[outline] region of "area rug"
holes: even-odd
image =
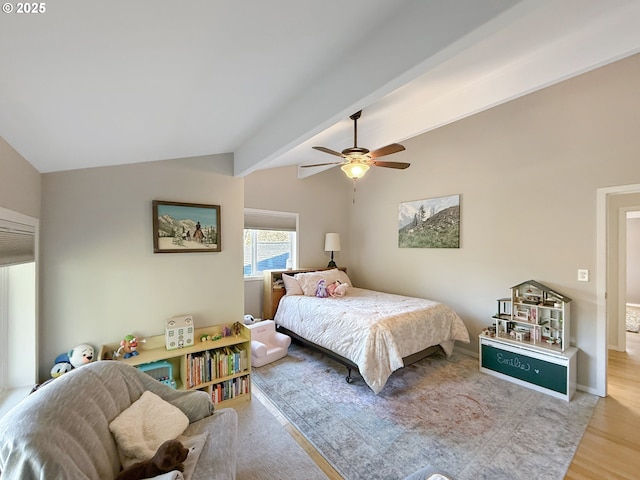
[[[327,477],[272,413],[270,409],[261,402],[259,395],[253,394],[250,402],[238,404],[235,408],[238,414],[237,465],[237,473],[236,480],[286,480],[300,478],[299,472],[304,471],[304,480],[326,480]]]
[[[421,467],[429,465],[448,472],[457,480],[498,479],[563,479],[597,402],[597,397],[578,391],[570,403],[479,372],[477,359],[456,353],[448,359],[438,354],[395,372],[379,394],[375,395],[359,376],[354,373],[354,383],[346,383],[346,368],[321,354],[292,344],[288,357],[251,371],[253,382],[320,452],[346,480],[402,479]]]
[[[632,307],[627,307],[626,312],[626,331],[634,333],[640,333],[640,309]]]

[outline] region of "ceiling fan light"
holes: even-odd
[[[362,177],[367,171],[370,167],[364,163],[348,163],[341,166],[341,168],[349,178],[353,179],[357,179]]]

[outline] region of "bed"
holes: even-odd
[[[321,351],[342,363],[350,370],[346,380],[351,380],[351,369],[357,369],[369,387],[377,394],[381,391],[392,372],[438,351],[443,351],[447,356],[451,355],[456,341],[469,342],[469,333],[459,316],[447,305],[434,301],[353,287],[344,269],[327,269],[311,271],[272,271],[265,274],[265,295],[268,290],[275,296],[270,300],[265,298],[265,304],[272,305],[275,310],[274,320],[279,330],[297,341]],[[316,297],[318,285],[322,279],[324,287],[339,282],[348,284],[347,293],[341,297]]]

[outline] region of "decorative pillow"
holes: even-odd
[[[153,456],[161,444],[182,434],[189,424],[189,419],[180,409],[167,402],[155,394],[149,391],[145,391],[140,398],[123,411],[110,423],[109,427],[114,437],[122,465],[124,469],[137,462],[147,460]]]
[[[282,277],[284,284],[286,295],[305,295],[299,283],[292,275],[282,274]]]

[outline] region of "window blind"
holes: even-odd
[[[244,229],[274,230],[285,231],[296,231],[297,213],[245,209],[244,216]]]
[[[31,262],[35,261],[35,227],[0,219],[0,266],[5,266]]]

